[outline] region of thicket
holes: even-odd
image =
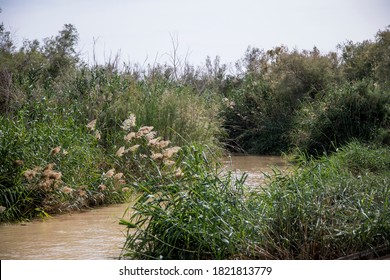
[[[120,186],[116,181],[108,182],[104,174],[116,166],[115,154],[119,146],[123,144],[122,125],[131,113],[136,115],[138,129],[146,125],[153,126],[163,140],[168,140],[177,145],[193,142],[198,142],[220,151],[219,138],[224,134],[221,128],[221,121],[218,115],[219,103],[205,94],[197,94],[195,87],[182,83],[184,77],[179,79],[179,71],[167,65],[148,66],[144,69],[127,65],[120,70],[117,58],[102,65],[87,65],[80,57],[76,50],[78,39],[78,32],[73,25],[68,24],[54,37],[46,38],[42,42],[25,40],[21,48],[16,48],[10,34],[1,24],[0,29],[0,150],[2,154],[0,161],[0,182],[1,190],[0,203],[2,210],[1,221],[30,218],[38,214],[47,215],[52,213],[108,203],[124,201],[128,196],[121,191],[131,180],[132,169],[125,170]],[[60,174],[56,180],[43,174],[46,169]],[[48,187],[43,187],[48,179]]]
[[[153,258],[309,258],[336,258],[371,249],[375,253],[389,248],[388,163],[390,138],[389,99],[390,29],[379,31],[374,40],[360,43],[346,42],[338,47],[339,53],[322,54],[315,48],[310,51],[289,50],[283,46],[266,51],[250,47],[228,74],[229,67],[216,59],[207,58],[203,67],[191,66],[174,53],[170,64],[157,64],[144,66],[126,64],[120,68],[118,56],[103,65],[87,65],[77,53],[78,32],[73,25],[65,25],[57,36],[38,41],[25,41],[20,49],[15,46],[10,33],[0,24],[0,221],[10,221],[128,200],[134,189],[139,196],[134,205],[135,212],[131,219],[121,221],[130,229],[122,257]],[[299,151],[301,165],[292,176],[278,176],[262,192],[253,192],[245,188],[245,176],[238,180],[231,175],[218,173],[217,159],[222,149],[259,154],[279,154],[283,152]]]
[[[390,29],[377,32],[375,41],[365,41],[361,43],[347,42],[338,46],[339,53],[322,54],[314,47],[312,51],[290,51],[284,46],[265,51],[255,48],[249,48],[240,64],[244,71],[239,75],[227,78],[222,92],[227,99],[229,105],[222,113],[224,120],[224,126],[228,133],[227,143],[236,150],[262,154],[278,154],[282,152],[289,152],[297,147],[308,154],[319,155],[330,152],[353,139],[364,141],[376,141],[389,144],[389,84],[390,74],[388,70],[389,63]]]
[[[17,49],[12,40],[10,33],[1,25],[0,109],[3,116],[12,117],[22,110],[33,119],[50,111],[63,116],[71,116],[79,125],[98,118],[103,139],[107,147],[115,141],[120,124],[131,111],[136,115],[141,124],[153,125],[164,137],[181,145],[190,140],[217,147],[222,143],[228,150],[260,154],[279,154],[297,148],[310,154],[320,154],[331,151],[354,138],[365,141],[375,139],[387,144],[390,140],[389,123],[389,63],[390,29],[378,31],[374,41],[365,41],[360,43],[346,42],[338,46],[339,53],[334,52],[323,54],[315,47],[310,51],[289,50],[284,45],[267,51],[256,48],[248,48],[242,59],[231,65],[222,64],[217,56],[214,61],[207,57],[204,67],[194,67],[179,57],[175,47],[171,65],[155,63],[142,68],[137,64],[126,64],[119,66],[119,56],[102,65],[86,65],[77,52],[78,33],[74,26],[68,24],[54,37],[44,39],[42,44],[38,40],[24,41],[23,46]]]
[[[376,146],[369,147],[357,142],[352,142],[329,157],[323,156],[317,159],[308,158],[302,153],[296,171],[290,175],[276,174],[273,180],[262,191],[245,188],[245,175],[237,179],[229,173],[221,174],[208,158],[201,147],[195,146],[181,150],[176,164],[181,164],[183,172],[178,179],[156,180],[154,176],[149,177],[151,181],[142,183],[138,186],[140,191],[135,203],[131,217],[120,222],[128,228],[127,238],[121,258],[153,259],[339,259],[376,258],[388,253],[390,249],[390,210],[389,205],[390,149]]]

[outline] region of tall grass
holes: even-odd
[[[218,174],[218,168],[206,157],[205,152],[201,146],[187,146],[182,149],[175,164],[181,166],[182,176],[163,180],[151,178],[137,185],[139,195],[133,207],[134,213],[129,221],[123,219],[121,223],[129,228],[127,239],[121,258],[164,259],[222,259],[227,258],[242,249],[242,239],[246,238],[247,220],[242,219],[245,208],[243,193],[243,179],[234,182],[231,176]]]
[[[208,101],[204,98],[195,94],[190,87],[182,86],[178,86],[167,82],[157,81],[154,82],[148,81],[134,85],[115,100],[113,101],[104,114],[99,116],[99,120],[106,124],[114,123],[118,118],[125,119],[130,112],[133,112],[137,117],[139,125],[148,125],[152,126],[159,132],[160,136],[173,142],[178,145],[193,141],[217,148],[219,147],[218,139],[222,134],[221,121],[218,117],[219,104],[215,101]]]
[[[390,151],[385,148],[369,148],[355,142],[348,145],[329,158],[325,156],[317,160],[303,160],[304,165],[292,177],[281,177],[272,182],[265,191],[258,199],[268,204],[267,214],[269,218],[265,228],[270,237],[264,245],[275,257],[285,259],[331,259],[340,258],[366,250],[372,251],[374,256],[381,253],[382,248],[389,250],[390,209],[389,204],[389,159]]]
[[[102,174],[110,168],[110,161],[105,157],[102,149],[94,135],[90,134],[85,127],[77,126],[72,118],[64,119],[53,114],[47,113],[43,119],[31,120],[21,112],[16,119],[0,117],[0,170],[0,205],[6,208],[1,215],[1,222],[24,219],[28,219],[40,214],[44,215],[64,211],[75,210],[93,205],[123,201],[126,197],[120,193],[115,192],[114,187],[106,184],[108,188],[105,192],[98,187],[105,183]]]
[[[183,150],[179,158],[184,172],[180,180],[146,180],[138,185],[139,195],[133,208],[133,214],[129,220],[121,220],[122,224],[128,227],[127,240],[122,253],[122,258],[163,259],[330,259],[358,256],[360,252],[370,250],[372,258],[390,250],[389,165],[389,149],[366,147],[358,143],[353,143],[338,151],[335,155],[314,160],[301,157],[301,165],[293,175],[279,175],[262,191],[244,189],[245,177],[235,181],[229,174],[220,175],[199,147],[188,147]],[[371,160],[379,156],[377,161]]]

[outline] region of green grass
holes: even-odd
[[[390,151],[386,148],[365,146],[355,142],[346,146],[333,155],[315,160],[301,158],[301,164],[292,175],[279,175],[261,191],[246,190],[244,186],[245,177],[235,181],[229,174],[222,175],[218,173],[199,147],[186,147],[179,158],[185,173],[180,180],[155,180],[151,178],[137,185],[139,196],[133,208],[130,220],[122,220],[122,224],[129,228],[127,240],[123,250],[122,258],[162,259],[336,259],[368,250],[375,255],[390,249],[389,167]]]
[[[123,219],[121,223],[130,229],[122,256],[124,258],[161,259],[225,259],[240,250],[241,242],[245,235],[246,227],[246,221],[241,219],[244,208],[242,181],[233,182],[231,176],[218,174],[218,168],[206,157],[205,150],[200,146],[188,146],[183,148],[175,163],[180,166],[183,173],[180,178],[173,177],[162,182],[159,178],[150,178],[136,186],[139,195],[133,207],[134,213],[129,221]]]
[[[0,205],[6,208],[1,215],[1,222],[32,218],[37,215],[56,213],[63,211],[75,210],[88,206],[124,201],[126,196],[114,190],[113,182],[106,182],[103,173],[110,168],[110,161],[105,159],[103,150],[93,135],[88,132],[86,128],[76,125],[72,118],[64,119],[53,114],[47,114],[44,119],[30,120],[21,113],[18,118],[12,119],[0,117],[0,172]],[[100,184],[106,184],[108,188],[104,192],[99,189]]]
[[[266,230],[271,236],[265,246],[270,248],[278,258],[289,259],[332,259],[341,257],[365,250],[375,250],[384,246],[389,248],[390,211],[389,204],[390,183],[389,178],[390,151],[386,148],[370,148],[354,142],[339,150],[335,155],[317,160],[306,161],[305,165],[290,177],[282,177],[273,181],[264,194],[260,196],[268,206],[269,223],[267,223]]]

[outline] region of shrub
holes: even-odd
[[[389,107],[390,98],[385,92],[371,90],[365,82],[345,86],[327,94],[324,100],[317,104],[306,104],[295,118],[295,129],[291,135],[293,143],[302,150],[310,154],[320,155],[324,152],[330,152],[354,139],[362,141],[371,141],[378,137],[379,129],[388,129],[390,112]]]
[[[223,99],[224,107],[220,114],[224,120],[224,127],[228,133],[227,148],[241,152],[245,152],[259,154],[278,154],[286,150],[289,145],[288,140],[288,135],[291,128],[291,116],[293,109],[284,102],[276,99],[272,90],[267,81],[247,75],[242,84],[238,89],[234,89],[229,93],[228,98]]]

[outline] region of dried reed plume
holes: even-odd
[[[173,147],[165,149],[163,154],[164,156],[164,158],[170,158],[180,150],[181,148],[177,146]]]
[[[37,172],[36,170],[26,170],[23,174],[25,178],[29,181],[31,181],[36,176]]]
[[[171,166],[175,164],[175,161],[169,160],[164,160],[164,164],[167,166]]]
[[[115,155],[119,157],[123,156],[123,155],[126,151],[124,146],[123,146],[119,148]]]
[[[129,148],[128,151],[134,152],[141,146],[137,144],[138,145],[135,145]]]
[[[51,150],[51,155],[55,155],[59,153],[61,149],[61,146],[58,146],[54,148]]]
[[[152,139],[147,139],[149,140],[148,142],[148,146],[156,146],[160,143],[158,142],[162,139],[159,137],[158,138]]]
[[[184,176],[184,174],[180,168],[181,167],[179,167],[175,169],[175,176],[176,178],[180,178]]]
[[[74,190],[72,188],[65,186],[62,188],[62,191],[63,193],[68,194],[72,193]]]
[[[142,126],[139,130],[140,133],[141,131],[144,135],[150,133],[153,129],[155,127],[151,126]]]
[[[101,135],[100,131],[97,130],[95,133],[95,137],[97,140],[101,140]]]
[[[96,130],[95,129],[97,120],[95,120],[97,119],[93,120],[86,125],[86,127],[92,131]]]
[[[104,175],[106,178],[109,178],[114,176],[115,171],[114,167],[113,169],[108,170]]]
[[[151,157],[152,157],[153,160],[158,160],[163,159],[164,155],[163,157],[163,154],[159,153],[152,153]]]
[[[135,132],[132,132],[128,133],[125,137],[124,135],[124,140],[128,142],[129,142],[134,138],[136,137],[136,133]]]
[[[153,131],[148,133],[145,135],[145,138],[149,141],[151,141],[153,138],[154,140],[154,138],[157,134],[157,132]]]
[[[168,140],[164,141],[162,141],[158,142],[157,147],[161,149],[162,149],[168,146],[171,142]]]
[[[137,126],[136,125],[136,118],[134,114],[130,114],[128,118],[125,120],[124,121],[121,127],[122,129],[127,131],[131,129],[131,127]]]

